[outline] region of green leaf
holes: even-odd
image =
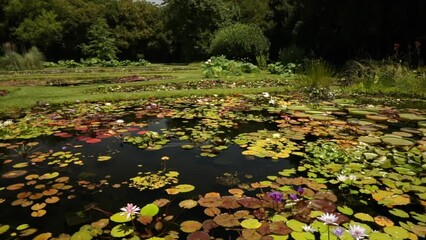
[[[150,216],[152,217],[158,214],[159,210],[159,207],[157,205],[153,204],[148,204],[146,205],[142,208],[140,212],[141,216]]]
[[[119,213],[117,213],[111,216],[110,219],[111,220],[118,223],[123,223],[128,222],[135,218],[136,217],[132,215],[128,220],[127,217],[125,213],[121,212]]]
[[[354,213],[352,209],[347,206],[343,206],[343,207],[338,206],[337,208],[339,212],[340,212],[347,215],[353,215],[353,213]]]
[[[312,233],[308,232],[293,232],[291,233],[291,237],[292,237],[296,240],[315,240],[315,237]]]
[[[263,224],[261,223],[256,219],[246,219],[241,222],[241,226],[247,229],[256,229],[258,228]]]
[[[394,238],[401,239],[408,238],[409,236],[409,232],[403,228],[398,226],[388,226],[383,229],[384,231],[385,232],[390,235]]]
[[[124,224],[122,224],[115,226],[111,231],[111,236],[119,238],[124,237],[134,232],[134,229],[131,227]]]
[[[372,240],[392,240],[392,237],[385,233],[377,232],[373,232],[369,235],[369,239]]]
[[[293,219],[290,220],[285,224],[294,231],[298,231],[299,232],[303,231],[303,226],[307,225],[306,224],[297,220]]]
[[[4,225],[0,226],[0,234],[2,234],[6,232],[10,229],[10,226],[8,225]]]
[[[367,221],[374,222],[374,218],[370,215],[365,213],[356,213],[354,216],[359,219],[363,221]]]
[[[402,210],[398,209],[392,209],[388,211],[393,215],[396,216],[403,218],[408,218],[411,216],[408,213]]]

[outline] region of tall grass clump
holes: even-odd
[[[422,69],[413,70],[403,64],[387,61],[361,60],[363,61],[349,61],[345,66],[345,76],[343,79],[342,84],[348,86],[352,91],[373,94],[382,94],[398,96],[426,96],[426,71]]]
[[[307,60],[304,65],[304,69],[303,74],[300,79],[298,83],[299,89],[308,94],[311,99],[321,100],[334,98],[336,92],[332,88],[335,83],[334,71],[330,65],[326,62],[322,60]]]
[[[5,55],[0,57],[0,68],[11,71],[27,70],[31,70],[42,69],[44,64],[45,59],[43,54],[35,47],[32,47],[26,54],[22,55],[16,52],[12,44],[4,44],[4,49]]]

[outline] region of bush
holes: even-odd
[[[298,65],[297,65],[293,63],[288,63],[288,64],[284,66],[282,63],[278,62],[274,63],[272,63],[268,65],[268,70],[271,74],[275,74],[287,76],[292,76],[295,72],[297,68]]]
[[[204,76],[208,78],[219,77],[230,75],[234,75],[236,76],[240,75],[244,72],[245,73],[256,73],[260,72],[258,67],[250,63],[244,63],[237,61],[232,60],[228,60],[225,56],[221,56],[217,57],[212,57],[203,64],[202,67]]]
[[[256,26],[237,23],[233,25],[222,28],[216,32],[211,43],[210,49],[211,55],[223,55],[230,59],[239,60],[248,60],[252,62],[259,60],[266,59],[270,45],[269,40],[265,36],[260,28]]]
[[[0,68],[12,71],[27,70],[31,70],[42,69],[44,65],[44,56],[36,47],[32,47],[24,56],[14,51],[4,51],[7,53],[2,57],[0,59]]]

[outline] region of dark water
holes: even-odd
[[[30,207],[11,206],[9,200],[0,205],[0,223],[15,226],[26,223],[42,232],[50,231],[55,235],[65,232],[72,234],[84,223],[89,223],[106,216],[97,211],[91,211],[83,218],[76,218],[75,213],[83,211],[87,205],[94,203],[98,207],[111,213],[120,212],[120,208],[129,203],[133,203],[142,206],[160,198],[169,198],[163,188],[156,190],[146,190],[140,191],[125,184],[131,178],[137,176],[139,172],[155,172],[161,169],[161,157],[167,156],[171,159],[165,163],[168,170],[179,172],[179,184],[191,184],[195,186],[194,191],[170,197],[175,203],[187,199],[197,200],[198,196],[210,192],[220,192],[224,195],[230,194],[226,191],[234,186],[223,186],[217,182],[217,178],[228,172],[238,177],[242,184],[266,179],[267,175],[273,175],[285,168],[291,168],[297,165],[297,160],[291,159],[276,161],[245,156],[241,154],[242,149],[235,145],[229,144],[227,150],[223,151],[216,157],[212,158],[200,156],[200,149],[184,150],[180,146],[189,142],[173,140],[161,149],[154,151],[141,150],[130,144],[122,143],[120,139],[114,137],[108,138],[97,144],[87,144],[73,138],[66,139],[52,136],[34,139],[40,143],[39,151],[63,151],[63,147],[74,153],[81,152],[81,159],[85,161],[83,166],[76,166],[72,164],[65,168],[53,167],[43,163],[25,168],[30,173],[42,174],[48,172],[59,171],[61,176],[70,176],[69,184],[74,186],[73,190],[65,191],[59,202],[46,206],[47,214],[40,218],[32,218]],[[143,129],[154,131],[181,126],[185,124],[175,119],[149,119],[145,121],[150,124]],[[228,134],[236,135],[242,132],[250,132],[266,128],[275,128],[277,126],[264,123],[245,122],[237,129],[231,130]],[[98,183],[103,180],[109,182],[93,190],[89,190],[78,186],[78,180],[83,180]],[[3,190],[1,197],[8,199],[16,199],[16,194],[25,191],[26,187],[22,189],[14,191]],[[1,186],[5,187],[13,183],[27,182],[23,176],[15,179],[1,179]],[[96,157],[101,155],[110,155],[113,159],[103,162],[98,162]],[[15,159],[12,165],[23,160],[12,151],[6,152]],[[2,173],[12,170],[11,166],[2,165],[0,169]],[[191,212],[191,219],[201,217],[203,213]],[[71,194],[76,196],[73,200],[66,199]],[[111,186],[115,184],[122,184],[118,189]],[[76,149],[71,146],[80,145],[84,147]],[[183,209],[174,209],[179,212]]]

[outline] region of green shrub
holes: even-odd
[[[281,62],[275,62],[277,63],[272,63],[268,65],[268,70],[271,74],[275,74],[287,76],[292,76],[295,72],[297,68],[298,65],[297,65],[293,63],[288,63],[288,64],[284,66]]]
[[[44,65],[44,59],[45,61],[44,55],[35,47],[33,47],[24,55],[23,60],[24,69],[42,69]]]
[[[216,32],[211,42],[210,51],[212,55],[223,55],[230,59],[239,60],[248,60],[254,63],[257,59],[261,63],[265,61],[269,51],[270,43],[268,39],[265,36],[260,28],[254,25],[249,25],[237,23],[233,25],[222,28]]]
[[[212,57],[203,64],[202,63],[202,68],[204,76],[208,78],[216,78],[230,75],[234,75],[236,76],[240,75],[244,72],[245,73],[256,73],[260,72],[258,67],[250,63],[245,63],[228,59],[224,56],[220,56],[218,57]]]

